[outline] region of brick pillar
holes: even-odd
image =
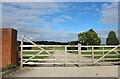
[[[2,63],[1,67],[5,67],[6,65],[11,64],[17,65],[17,30],[10,28],[2,28],[2,33],[1,31],[2,35],[2,38],[0,40],[0,45],[2,42],[2,53],[1,51],[2,55],[2,61],[0,63]]]

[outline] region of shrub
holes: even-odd
[[[87,50],[87,48],[85,47],[81,47],[81,50]]]
[[[2,72],[2,68],[0,68],[0,72]]]
[[[15,66],[12,64],[8,64],[6,67],[7,70],[13,69]]]
[[[66,49],[71,50],[78,50],[78,48],[76,47],[69,47]]]
[[[15,65],[11,64],[8,64],[6,67],[0,68],[0,72],[2,72],[13,69],[14,67],[15,69]]]
[[[7,69],[6,68],[2,68],[2,72],[7,71]]]

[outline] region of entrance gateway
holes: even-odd
[[[42,65],[40,64],[49,65],[47,64],[51,65],[55,65],[58,64],[66,66],[64,65],[77,65],[79,67],[86,65],[106,65],[104,64],[110,65],[119,64],[120,58],[119,59],[120,53],[120,45],[108,45],[110,46],[106,45],[94,45],[88,46],[79,44],[77,45],[38,45],[36,44],[28,38],[23,35],[21,41],[21,46],[20,44],[21,50],[21,59],[20,63],[22,68],[25,65]],[[26,41],[31,43],[33,45],[24,45],[23,43],[25,39]],[[30,49],[24,50],[24,48],[28,47],[32,48]],[[87,48],[87,50],[82,50],[82,48]],[[71,49],[71,50],[67,48],[72,48],[72,47],[76,49]]]

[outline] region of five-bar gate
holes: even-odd
[[[28,65],[32,64],[37,65],[42,64],[46,65],[48,64],[53,65],[58,64],[69,65],[67,64],[74,65],[78,65],[79,67],[83,65],[92,65],[105,64],[105,63],[113,65],[114,64],[119,64],[120,59],[119,55],[120,57],[120,45],[115,46],[114,44],[114,46],[108,45],[110,46],[105,45],[101,45],[97,46],[99,45],[94,46],[96,45],[87,46],[79,44],[77,45],[38,45],[33,42],[29,39],[23,35],[22,37],[21,44],[21,62],[20,60],[21,64],[21,67],[23,67],[23,65],[28,64]],[[25,40],[31,43],[33,45],[25,45],[23,44],[24,40]],[[31,49],[27,50],[29,49],[24,50],[24,48],[28,47],[27,48],[31,47]],[[73,49],[70,49],[71,48]]]

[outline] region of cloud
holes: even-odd
[[[31,29],[31,28],[27,29],[22,30],[24,29],[19,29],[20,33],[26,34],[25,35],[25,36],[35,41],[42,40],[54,41],[67,42],[73,40],[77,40],[77,33],[63,32],[52,32],[48,30],[42,30],[41,28],[41,30],[34,28]],[[19,39],[22,37],[20,36],[17,38]]]
[[[28,24],[41,24],[39,25],[47,27],[44,25],[48,24],[50,25],[62,22],[66,22],[64,21],[69,20],[73,17],[66,15],[61,15],[63,16],[58,15],[57,17],[53,15],[58,14],[64,13],[63,12],[67,9],[63,8],[65,7],[64,4],[58,3],[39,3],[41,2],[37,3],[32,2],[34,3],[25,2],[27,3],[23,2],[25,3],[20,2],[22,3],[3,3],[3,22],[4,24],[8,24],[7,21],[7,20],[11,20],[13,25],[14,25],[14,23],[25,24],[25,25]],[[13,26],[12,25],[10,26],[9,27]],[[29,22],[31,23],[26,23]],[[7,26],[2,26],[5,27]]]
[[[5,27],[9,27],[14,28],[18,30],[18,40],[20,40],[22,34],[25,34],[27,37],[32,39],[33,40],[43,40],[60,41],[66,41],[77,40],[77,34],[79,33],[71,32],[63,32],[64,28],[65,27],[61,27],[57,28],[59,30],[54,31],[50,28],[54,27],[59,24],[70,20],[75,19],[75,17],[78,17],[78,15],[86,14],[88,13],[84,11],[80,12],[80,11],[85,8],[81,8],[85,6],[77,5],[72,5],[70,2],[69,4],[67,3],[48,2],[42,3],[44,2],[37,2],[39,3],[34,2],[30,3],[31,2],[24,2],[18,3],[13,2],[9,3],[3,3],[2,6],[2,25],[5,29]],[[89,6],[91,7],[86,7],[86,9],[91,8],[91,10],[94,9],[96,9],[96,11],[100,11],[101,13],[101,18],[100,22],[104,24],[109,24],[113,22],[113,23],[117,22],[112,21],[115,19],[116,21],[116,14],[112,13],[113,12],[117,13],[116,12],[114,9],[116,9],[116,4],[112,3],[113,4],[103,4],[101,12],[100,9],[95,7],[98,5]],[[105,39],[106,35],[107,37],[108,32],[106,30],[104,31],[98,31],[98,33],[100,37]],[[77,13],[70,10],[75,9],[79,10],[79,12]],[[75,16],[70,16],[73,15]],[[111,22],[108,22],[109,21]]]
[[[100,23],[106,25],[117,25],[118,23],[118,3],[116,2],[112,2],[114,3],[108,4],[106,3],[102,5],[102,8],[100,12],[101,16]]]
[[[67,10],[68,6],[61,3],[46,3],[48,2],[42,3],[43,2],[36,3],[22,2],[20,3],[14,2],[11,3],[3,3],[2,6],[2,27],[5,28],[9,27],[14,28],[18,30],[18,40],[20,40],[22,34],[24,34],[30,38],[32,38],[34,40],[46,40],[61,41],[65,41],[76,40],[77,38],[77,34],[75,33],[67,32],[53,32],[51,29],[51,27],[53,27],[57,24],[64,22],[65,22],[72,19],[72,17],[62,13]],[[55,16],[56,14],[61,14],[56,16]]]

